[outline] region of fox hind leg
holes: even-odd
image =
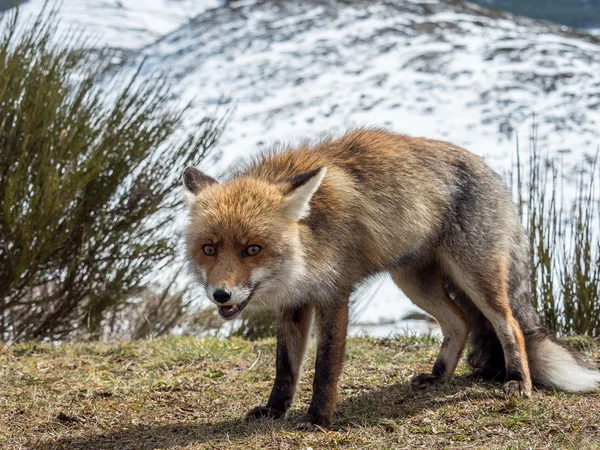
[[[443,340],[440,352],[430,374],[420,374],[412,380],[413,387],[420,389],[426,388],[427,386],[451,380],[466,343],[469,331],[469,326],[467,316],[453,301],[449,296],[444,287],[444,278],[436,263],[432,263],[417,270],[413,269],[398,269],[391,272],[392,279],[398,286],[410,299],[414,303],[437,320],[442,330]]]
[[[491,323],[503,349],[506,367],[506,382],[504,386],[504,391],[507,397],[518,396],[531,397],[532,386],[524,337],[521,328],[513,315],[509,300],[507,276],[508,278],[507,264],[503,262],[489,261],[476,263],[455,258],[446,258],[445,263],[455,284],[466,293],[474,304]]]

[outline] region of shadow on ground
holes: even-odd
[[[40,450],[69,449],[138,449],[145,450],[194,444],[213,443],[226,440],[228,445],[241,444],[252,436],[281,431],[295,431],[295,421],[300,418],[297,413],[278,423],[262,422],[246,423],[240,419],[217,422],[213,424],[200,424],[188,422],[156,425],[149,424],[136,426],[123,430],[74,438],[64,438],[40,444],[33,448]],[[437,409],[442,402],[446,406],[459,402],[465,398],[459,393],[474,382],[472,377],[457,377],[453,382],[441,388],[433,388],[427,391],[414,391],[407,382],[383,387],[379,390],[357,395],[346,400],[338,405],[334,429],[343,429],[357,425],[366,426],[379,424],[384,419],[407,418],[418,414],[425,409]]]

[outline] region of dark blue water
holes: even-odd
[[[470,0],[475,3],[534,18],[546,20],[566,25],[571,27],[584,29],[600,27],[600,0]]]
[[[20,4],[26,3],[27,0],[0,0],[0,13]]]

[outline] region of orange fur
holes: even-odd
[[[417,386],[450,380],[468,336],[471,340],[470,362],[493,375],[501,372],[507,375],[506,393],[510,395],[531,395],[531,382],[524,333],[537,338],[538,349],[544,341],[543,329],[529,299],[529,257],[525,234],[504,183],[479,157],[446,142],[363,129],[313,145],[264,154],[221,184],[192,168],[185,169],[184,178],[190,210],[190,222],[187,233],[188,255],[194,272],[207,289],[226,289],[233,293],[228,301],[215,301],[221,309],[237,312],[226,317],[233,318],[249,303],[272,306],[278,313],[277,376],[267,405],[251,410],[248,417],[283,417],[293,398],[313,310],[319,340],[313,397],[307,422],[325,427],[331,423],[343,359],[350,292],[371,275],[388,272],[412,300],[439,320],[445,339],[432,373],[416,377]],[[249,258],[243,250],[250,245],[259,245],[262,252]],[[537,363],[542,379],[553,379],[544,363]],[[201,248],[208,243],[218,250],[214,256],[205,256]]]

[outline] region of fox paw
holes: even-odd
[[[276,409],[265,406],[259,406],[254,408],[247,413],[244,418],[245,421],[250,421],[258,419],[265,419],[276,420],[285,417],[286,412],[284,410]]]
[[[323,417],[315,417],[309,414],[304,416],[297,422],[296,427],[298,430],[307,431],[327,431],[331,425],[331,420],[327,419]]]
[[[531,386],[522,381],[512,380],[505,383],[503,388],[505,396],[508,398],[517,397],[523,397],[530,398],[532,393]]]
[[[442,383],[443,379],[439,376],[428,373],[423,373],[425,374],[420,374],[411,379],[411,385],[414,389],[423,390],[435,385]]]

